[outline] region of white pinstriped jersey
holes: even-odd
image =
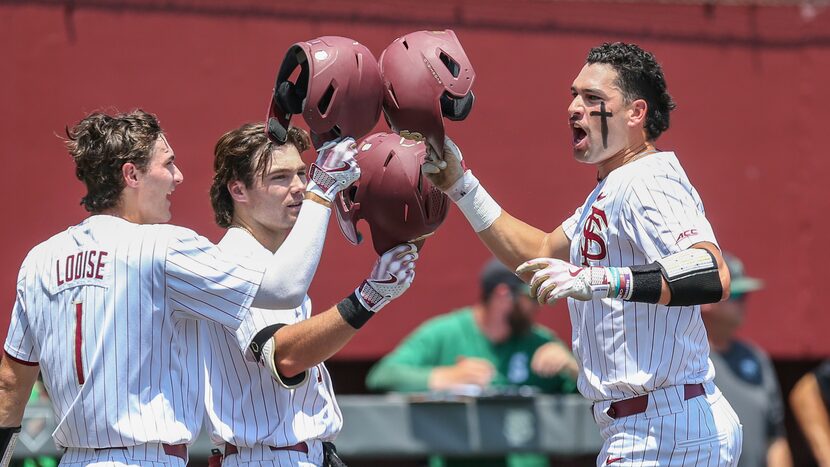
[[[310,369],[306,382],[294,389],[287,389],[278,384],[267,369],[244,359],[239,349],[234,344],[235,336],[226,329],[212,323],[205,323],[206,334],[210,344],[205,354],[205,366],[208,373],[208,387],[206,393],[207,420],[214,443],[228,442],[240,447],[269,446],[287,446],[314,439],[325,441],[333,440],[342,428],[342,416],[335,398],[329,373],[322,363]],[[292,324],[311,317],[311,300],[306,296],[303,304],[294,310],[271,310],[251,308],[251,318],[259,329],[275,324]],[[226,252],[240,257],[272,254],[247,232],[237,228],[231,228],[218,245]]]
[[[673,385],[711,381],[714,376],[714,368],[708,358],[709,346],[699,306],[673,307],[630,302],[614,299],[597,299],[583,302],[569,299],[574,354],[582,367],[577,386],[585,397],[592,400],[623,399]],[[660,152],[643,157],[614,170],[598,184],[586,201],[562,226],[571,241],[570,261],[578,265],[605,266],[645,265],[704,241],[717,244],[713,231],[705,216],[702,202],[673,152]]]
[[[59,423],[53,435],[58,446],[84,448],[120,447],[156,442],[172,444],[191,443],[200,429],[204,412],[202,356],[204,349],[199,340],[199,320],[210,320],[236,330],[248,316],[248,309],[262,279],[264,267],[252,261],[240,266],[207,240],[188,229],[167,225],[137,225],[115,216],[95,215],[34,247],[22,264],[17,285],[17,297],[4,350],[17,361],[39,363]],[[253,335],[240,337],[240,346],[248,344]]]

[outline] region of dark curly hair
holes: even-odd
[[[254,175],[265,176],[265,171],[270,165],[274,152],[280,145],[272,142],[266,135],[264,123],[248,123],[223,135],[218,141],[215,147],[214,169],[215,173],[210,190],[210,197],[215,216],[216,223],[225,229],[231,225],[234,212],[233,200],[227,188],[228,183],[235,180],[242,181],[247,188],[252,185]],[[311,141],[307,131],[291,126],[288,131],[286,144],[292,144],[301,154],[311,146]]]
[[[129,113],[112,115],[96,112],[89,115],[72,128],[66,128],[66,146],[76,165],[76,177],[86,185],[87,193],[80,202],[88,212],[97,213],[117,205],[124,186],[121,167],[126,163],[133,163],[142,172],[146,170],[155,143],[163,132],[155,115],[137,109]]]
[[[606,64],[612,66],[618,74],[616,83],[621,89],[626,102],[630,103],[637,99],[645,99],[648,107],[645,124],[645,128],[648,140],[655,140],[670,127],[670,112],[677,106],[667,91],[667,87],[662,69],[653,55],[634,44],[616,42],[603,44],[590,50],[586,59],[587,64]]]

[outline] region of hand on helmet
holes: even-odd
[[[418,257],[417,248],[411,243],[404,243],[389,250],[378,258],[370,275],[354,292],[361,304],[369,311],[376,312],[391,301],[400,296],[408,289],[415,277],[415,262]]]
[[[455,143],[447,136],[445,136],[443,154],[439,156],[431,146],[427,143],[427,155],[424,162],[421,167],[422,173],[437,187],[442,191],[446,191],[462,177],[464,173],[464,169],[462,165],[463,157],[461,151]]]
[[[354,138],[347,138],[330,141],[323,145],[318,151],[317,161],[311,165],[308,175],[307,191],[313,193],[329,202],[333,200],[335,195],[348,187],[360,178],[360,169],[355,158],[358,153]]]

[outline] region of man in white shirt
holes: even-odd
[[[311,317],[311,299],[307,295],[300,306],[287,309],[252,309],[252,315],[265,330],[272,355],[270,371],[246,360],[234,343],[234,333],[219,324],[204,323],[210,346],[204,354],[208,373],[206,397],[207,418],[213,440],[224,447],[224,465],[320,466],[337,464],[330,444],[342,428],[342,416],[334,396],[331,380],[323,362],[343,347],[375,312],[406,290],[414,277],[414,262],[418,255],[413,245],[407,243],[393,248],[379,258],[369,278],[341,303]],[[305,207],[301,203],[306,195],[306,167],[300,156],[310,145],[304,130],[289,128],[285,144],[273,143],[266,137],[263,124],[247,124],[225,134],[216,145],[211,199],[218,225],[229,229],[218,245],[225,251],[239,257],[267,255],[288,247],[284,243]],[[357,152],[352,139],[348,138],[334,145],[334,154],[345,152],[350,159]],[[330,159],[332,168],[338,165],[337,156]],[[320,249],[306,251],[310,255],[320,255]],[[376,303],[372,296],[384,296]]]

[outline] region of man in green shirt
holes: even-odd
[[[531,386],[545,393],[573,393],[576,389],[577,363],[566,346],[548,329],[533,322],[539,305],[529,295],[528,286],[497,260],[491,260],[481,273],[481,302],[434,318],[424,323],[404,340],[397,348],[374,366],[367,377],[367,387],[372,390],[406,392],[447,391],[469,394],[476,394],[486,389]],[[548,465],[547,459],[540,455],[515,453],[499,459],[445,459],[434,456],[430,461],[430,466],[522,467],[543,467]]]

